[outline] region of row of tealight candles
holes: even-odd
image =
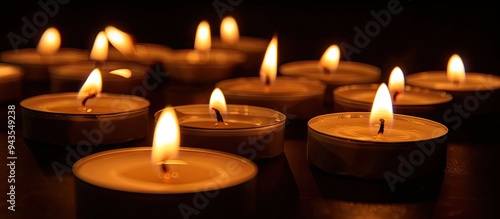
[[[396,179],[401,162],[416,162],[417,170],[409,177],[414,178],[442,171],[446,163],[446,138],[449,129],[439,121],[447,109],[459,104],[466,107],[473,101],[483,101],[480,107],[491,111],[498,110],[498,92],[500,80],[497,76],[479,73],[466,73],[459,55],[452,55],[447,71],[436,71],[411,74],[405,78],[401,69],[396,65],[387,83],[379,83],[381,71],[377,67],[363,63],[340,61],[340,53],[337,46],[331,46],[320,59],[288,63],[278,66],[278,39],[276,34],[271,40],[239,37],[236,22],[228,16],[220,26],[233,30],[234,36],[221,35],[221,40],[211,40],[209,24],[203,21],[198,27],[194,50],[172,50],[165,46],[133,44],[131,36],[111,26],[97,35],[92,52],[82,55],[92,60],[82,59],[71,68],[51,65],[51,82],[59,87],[53,94],[45,94],[24,99],[21,103],[23,119],[23,134],[26,138],[57,145],[78,145],[89,136],[83,130],[102,130],[101,145],[117,144],[146,137],[148,130],[149,100],[132,95],[123,95],[119,88],[133,89],[135,84],[124,86],[138,72],[142,72],[137,80],[142,82],[146,69],[108,60],[108,41],[117,49],[115,56],[144,65],[153,64],[151,56],[139,54],[155,54],[153,58],[162,63],[173,79],[183,83],[206,83],[215,85],[208,102],[166,107],[155,114],[156,124],[152,146],[111,150],[84,157],[75,164],[73,170],[79,182],[94,185],[100,189],[160,195],[154,202],[170,202],[169,194],[179,194],[191,198],[199,192],[208,192],[225,188],[233,188],[225,191],[252,196],[248,191],[259,172],[253,161],[277,157],[283,152],[286,120],[293,119],[307,121],[308,130],[307,149],[310,163],[326,172],[372,179]],[[41,64],[56,59],[57,49],[43,50],[40,45],[34,58],[24,58],[20,60],[36,60]],[[226,200],[224,204],[234,206],[236,216],[247,211],[241,202],[233,202]],[[63,87],[76,87],[82,82],[79,92],[61,92]],[[7,63],[14,53],[2,54],[2,61]],[[102,92],[109,83],[110,93]],[[24,67],[24,75],[33,74]],[[142,201],[152,201],[145,195]],[[234,73],[243,69],[245,74]],[[15,67],[6,64],[5,69]]]

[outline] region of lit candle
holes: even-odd
[[[442,91],[436,91],[409,86],[405,85],[404,75],[400,67],[396,66],[391,73],[388,82],[388,86],[393,102],[393,106],[395,113],[409,115],[426,118],[431,120],[438,121],[442,120],[443,112],[451,106],[452,95]],[[369,112],[378,88],[381,84],[354,84],[341,86],[337,88],[333,91],[334,112]]]
[[[188,214],[193,208],[192,204],[202,196],[210,199],[210,204],[205,206],[203,210],[204,216],[214,216],[222,211],[236,218],[246,216],[251,213],[254,195],[254,183],[258,170],[257,166],[251,161],[239,156],[219,151],[181,146],[180,141],[181,136],[175,110],[171,107],[166,107],[159,115],[151,147],[138,147],[110,150],[90,155],[79,160],[72,167],[77,180],[77,200],[80,207],[92,207],[83,209],[85,212],[90,211],[89,215],[100,215],[112,211],[114,215],[118,214],[129,217],[136,212],[136,208],[126,209],[122,204],[142,205],[147,203],[140,211],[141,217],[151,217],[160,215],[167,212],[170,217],[179,218]],[[101,197],[116,200],[109,204],[100,203]],[[93,185],[90,190],[88,185]]]
[[[241,66],[246,60],[246,56],[244,53],[237,51],[225,49],[215,49],[211,48],[211,34],[210,27],[207,21],[203,21],[199,23],[196,33],[194,50],[189,49],[173,50],[171,56],[163,61],[165,69],[170,73],[172,78],[180,82],[190,84],[194,83],[211,84],[223,79],[229,78],[234,76]]]
[[[283,152],[284,142],[284,135],[286,116],[280,112],[270,109],[261,107],[244,105],[227,105],[223,93],[219,88],[215,88],[211,95],[209,104],[195,104],[175,106],[181,128],[181,133],[182,145],[192,147],[200,147],[232,153],[253,160],[264,158],[270,158],[278,156]],[[160,115],[160,110],[156,115]]]
[[[90,59],[95,61],[85,61],[75,62],[68,64],[63,64],[49,67],[50,77],[50,90],[52,93],[67,92],[76,92],[78,88],[86,78],[89,72],[93,70],[97,66],[101,72],[103,83],[107,85],[103,87],[103,92],[109,93],[132,94],[135,88],[143,86],[144,80],[147,75],[148,67],[143,64],[127,61],[108,61],[108,39],[104,31],[100,31],[96,37],[90,55]]]
[[[238,25],[235,19],[231,16],[225,16],[220,25],[220,37],[215,37],[212,41],[212,47],[215,48],[228,49],[232,49],[243,52],[247,55],[247,59],[243,65],[242,70],[240,76],[257,76],[260,66],[262,60],[265,54],[267,46],[268,46],[270,39],[261,38],[248,36],[240,36],[240,33]]]
[[[88,58],[88,52],[84,50],[69,48],[60,48],[61,44],[61,38],[58,30],[54,27],[50,27],[45,30],[40,39],[36,48],[27,48],[2,52],[0,55],[0,60],[6,63],[19,65],[24,68],[25,73],[22,78],[27,81],[31,81],[35,82],[40,81],[48,81],[49,77],[47,66],[67,63],[76,61],[87,60]]]
[[[245,104],[271,108],[279,111],[285,114],[290,118],[303,119],[309,119],[322,113],[323,105],[323,97],[326,86],[324,83],[318,80],[304,77],[290,76],[277,76],[277,38],[275,35],[268,46],[262,65],[260,72],[260,77],[243,77],[223,80],[215,85],[224,92],[227,102],[233,104]]]
[[[333,103],[332,91],[336,88],[343,85],[369,83],[377,83],[380,79],[381,71],[378,67],[368,64],[359,62],[347,61],[340,61],[340,51],[338,46],[334,44],[327,49],[319,60],[308,60],[291,62],[283,64],[279,66],[279,72],[284,75],[304,76],[318,79],[326,83],[327,87],[325,90],[325,94],[324,105],[331,108]]]
[[[107,60],[114,61],[124,61],[135,62],[146,65],[152,65],[160,63],[161,61],[170,57],[171,49],[170,47],[164,45],[149,43],[136,43],[131,35],[113,26],[107,26],[104,31],[105,35],[111,44],[112,46],[109,51]]]
[[[449,92],[454,98],[454,103],[461,106],[468,105],[472,102],[473,107],[467,107],[469,112],[472,113],[477,114],[489,112],[494,112],[500,110],[498,102],[500,98],[500,92],[497,91],[500,89],[500,77],[495,75],[475,72],[466,72],[461,58],[456,53],[450,57],[446,71],[428,71],[410,74],[407,77],[406,81],[409,85],[422,88]]]
[[[308,123],[308,159],[311,164],[329,173],[376,179],[386,179],[389,183],[393,183],[395,179],[408,178],[414,178],[429,174],[443,172],[446,162],[446,136],[448,132],[447,127],[437,122],[423,118],[393,113],[391,96],[387,87],[384,83],[379,86],[370,112],[348,112],[325,114],[312,118]]]
[[[22,97],[22,82],[21,84],[23,73],[23,69],[20,67],[15,65],[0,63],[0,103],[5,103],[18,100]]]
[[[73,92],[39,95],[25,99],[20,102],[22,109],[22,118],[23,136],[31,140],[38,142],[43,142],[56,145],[76,145],[84,143],[95,145],[104,145],[122,143],[140,139],[146,137],[148,128],[148,109],[150,104],[148,100],[136,96],[101,93],[102,87],[101,71],[96,67],[90,74],[85,82],[82,86],[79,92]],[[134,128],[130,128],[132,124]]]

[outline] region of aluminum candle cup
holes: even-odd
[[[194,104],[190,105],[175,106],[175,108],[181,129],[181,145],[189,147],[199,147],[232,153],[253,160],[277,157],[283,152],[284,142],[285,123],[286,119],[285,115],[277,111],[270,109],[261,107],[242,105],[227,105],[227,117],[223,120],[228,125],[222,124],[215,125],[217,119],[212,115],[208,104]],[[158,118],[162,111],[155,112],[155,118]]]
[[[448,80],[446,71],[428,71],[406,75],[406,83],[412,86],[435,90],[445,91],[451,94],[454,99],[454,103],[467,106],[468,111],[474,114],[478,114],[496,112],[500,111],[500,104],[498,104],[500,99],[500,77],[495,75],[472,72],[466,72],[465,80],[462,83],[458,84]]]
[[[227,103],[232,104],[240,104],[258,106],[274,109],[281,112],[289,117],[288,119],[307,120],[323,113],[323,96],[325,91],[326,85],[322,82],[318,80],[305,77],[283,76],[279,76],[274,83],[267,89],[259,77],[244,77],[224,80],[214,85],[221,89],[224,94]]]
[[[303,76],[318,79],[326,83],[327,85],[325,92],[324,102],[326,106],[332,106],[333,102],[333,90],[339,86],[352,84],[375,83],[379,81],[381,76],[381,71],[378,67],[364,63],[347,61],[339,61],[339,63],[336,71],[326,74],[322,68],[320,68],[319,61],[315,60],[307,60],[303,61],[297,61],[283,64],[279,66],[279,72],[284,75],[293,76]]]
[[[102,93],[100,98],[90,99],[87,103],[86,107],[91,109],[91,113],[82,109],[81,104],[77,99],[77,93],[68,92],[35,96],[22,100],[20,104],[22,108],[22,133],[25,138],[38,142],[42,142],[57,145],[76,145],[87,142],[93,145],[105,145],[122,143],[143,138],[147,136],[148,130],[148,109],[150,104],[148,100],[135,96]]]
[[[436,91],[414,87],[406,86],[404,92],[398,96],[396,100],[392,102],[394,113],[421,117],[436,121],[441,122],[444,112],[451,107],[453,97],[448,93],[441,91]],[[370,112],[379,84],[360,84],[358,85],[347,85],[336,88],[333,92],[334,112]]]
[[[175,80],[185,83],[192,84],[212,84],[224,79],[234,77],[241,67],[241,66],[247,59],[245,54],[241,52],[232,50],[212,49],[208,51],[186,50],[173,50],[171,54],[170,58],[164,59],[162,63],[167,72],[170,73],[170,77]]]
[[[97,66],[100,70],[102,74],[102,80],[104,84],[103,88],[103,92],[111,93],[132,94],[135,87],[143,86],[144,79],[146,80],[148,68],[146,65],[129,62],[106,61],[102,62],[87,61],[83,62],[76,62],[71,64],[52,66],[49,69],[50,73],[51,93],[70,92],[78,92],[78,90],[86,80],[90,72]],[[128,69],[129,75],[120,76],[111,72],[118,69]]]
[[[3,103],[11,101],[19,100],[22,96],[22,85],[23,69],[15,65],[5,64],[0,63],[0,103]]]
[[[162,60],[169,59],[172,49],[167,46],[157,44],[143,43],[136,43],[134,47],[135,54],[130,57],[125,56],[116,49],[114,47],[110,47],[108,52],[108,56],[107,61],[117,61],[134,62],[150,66],[161,62]]]
[[[269,39],[259,38],[256,37],[240,36],[237,45],[229,45],[222,42],[220,38],[212,38],[212,48],[217,49],[231,49],[235,50],[240,51],[246,54],[247,58],[242,67],[241,76],[258,76],[259,71],[268,45],[270,41]]]
[[[25,75],[24,73],[23,79],[27,81],[49,81],[49,76],[48,67],[53,65],[57,65],[69,63],[77,61],[88,60],[89,55],[88,51],[76,49],[64,48],[59,49],[57,53],[53,55],[41,55],[37,52],[36,48],[28,48],[26,49],[20,49],[16,51],[7,51],[0,54],[0,60],[6,63],[18,65],[24,68]]]
[[[251,161],[242,157],[227,153],[199,148],[180,147],[177,158],[167,165],[170,178],[160,178],[152,167],[151,161],[152,151],[151,147],[135,147],[104,151],[81,158],[73,165],[73,172],[76,178],[77,204],[77,213],[85,218],[99,216],[151,218],[161,215],[167,215],[173,218],[181,218],[193,214],[203,218],[241,218],[251,214],[255,205],[255,180],[258,170],[257,166]]]
[[[347,112],[321,115],[311,119],[308,123],[307,152],[308,161],[314,166],[328,173],[351,176],[376,180],[399,177],[406,179],[419,177],[444,171],[446,165],[447,135],[448,131],[447,127],[437,122],[417,117],[398,114],[394,114],[394,121],[392,129],[386,129],[383,140],[375,138],[369,126],[370,112]]]

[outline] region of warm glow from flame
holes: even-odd
[[[450,57],[448,64],[447,71],[447,76],[449,81],[460,84],[464,82],[465,80],[465,69],[462,60],[459,55],[455,54]]]
[[[110,43],[121,53],[126,56],[129,56],[134,55],[135,51],[134,49],[134,45],[132,37],[128,34],[112,26],[106,26],[105,31],[106,35]]]
[[[59,31],[55,28],[54,27],[50,27],[45,31],[41,37],[37,46],[37,52],[42,55],[52,55],[56,53],[59,49],[61,44],[61,39]]]
[[[177,157],[180,146],[180,130],[175,110],[171,107],[167,106],[162,112],[159,117],[155,128],[153,140],[151,160],[153,166],[156,166],[165,162],[168,160],[174,159]]]
[[[340,57],[340,50],[338,46],[336,45],[331,45],[325,52],[322,56],[319,62],[321,68],[324,68],[328,70],[328,72],[334,72],[337,68],[339,63]]]
[[[202,21],[198,26],[196,34],[195,42],[194,47],[196,50],[205,51],[210,50],[211,46],[211,35],[209,23],[206,21]]]
[[[389,78],[388,85],[391,97],[395,100],[396,100],[398,95],[400,95],[404,92],[405,82],[404,75],[400,67],[396,66],[392,71]]]
[[[97,68],[95,68],[90,74],[85,82],[81,88],[78,94],[77,98],[80,100],[92,95],[97,95],[98,98],[100,94],[102,89],[102,80],[101,71]]]
[[[277,36],[275,35],[270,42],[267,48],[262,65],[260,71],[260,77],[261,81],[267,85],[271,84],[275,81],[277,74]]]
[[[227,44],[233,46],[237,44],[239,40],[239,30],[236,22],[234,18],[230,16],[227,16],[222,20],[220,29],[221,37],[222,41]]]
[[[391,97],[389,90],[386,84],[382,83],[379,87],[375,96],[371,110],[370,117],[370,126],[373,133],[376,134],[378,129],[372,128],[380,126],[380,118],[385,120],[385,129],[392,127],[393,117],[393,109]]]
[[[115,69],[117,70],[113,70],[108,73],[116,75],[123,77],[124,78],[130,78],[132,74],[131,70],[129,69]]]
[[[99,61],[103,61],[107,60],[108,52],[108,41],[106,35],[104,31],[100,31],[97,35],[92,48],[90,55],[90,59],[93,60]]]
[[[219,111],[224,118],[227,114],[227,107],[224,95],[220,88],[215,88],[212,93],[210,98],[209,107],[210,114],[214,119],[216,115],[213,111],[212,108],[219,110]]]

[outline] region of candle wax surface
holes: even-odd
[[[231,129],[250,128],[254,128],[274,124],[280,119],[274,118],[260,116],[244,115],[229,115],[224,119],[224,123],[219,122],[218,125],[214,125],[217,121],[214,115],[213,119],[207,115],[202,115],[198,116],[192,116],[189,118],[183,118],[179,119],[180,126],[183,127],[195,128],[210,129]]]
[[[177,178],[164,179],[159,176],[159,166],[152,165],[151,160],[152,147],[138,147],[133,148],[118,149],[106,151],[85,157],[76,162],[73,168],[73,173],[80,179],[94,185],[110,189],[129,192],[157,194],[167,194],[190,193],[220,189],[240,184],[250,180],[256,176],[258,170],[255,164],[244,158],[226,153],[204,149],[180,147],[177,159],[165,162],[172,176],[175,172]]]
[[[265,52],[270,41],[270,39],[258,38],[254,37],[240,36],[239,39],[238,43],[234,45],[230,45],[226,44],[219,38],[213,38],[212,41],[212,47],[215,48],[219,48],[234,49],[247,52]]]
[[[89,112],[82,109],[81,101],[77,100],[77,93],[56,93],[54,94],[49,94],[31,97],[22,101],[21,104],[24,108],[45,113],[63,114],[72,115],[94,115],[111,114],[134,111],[145,109],[149,107],[149,102],[146,100],[135,96],[114,94],[101,94],[102,97],[90,99],[87,102],[86,107],[92,110]]]
[[[321,115],[310,120],[308,126],[312,129],[323,134],[340,138],[358,141],[379,142],[393,143],[398,142],[407,142],[428,140],[440,137],[448,133],[448,129],[443,125],[433,121],[417,117],[395,114],[392,128],[387,123],[383,134],[383,138],[375,138],[380,125],[370,125],[369,122],[370,113],[364,112],[350,112],[348,113],[337,113]]]
[[[42,65],[57,64],[76,61],[87,60],[89,59],[89,53],[83,50],[65,48],[61,48],[58,52],[52,55],[43,56],[37,53],[36,49],[32,48],[28,49],[20,49],[16,52],[17,51],[9,51],[2,53],[0,57],[3,62],[22,64]]]
[[[444,92],[437,92],[406,86],[404,92],[397,97],[395,101],[393,100],[393,105],[428,105],[444,103],[451,101],[452,99],[451,95]],[[336,98],[350,101],[361,102],[372,104],[376,94],[379,84],[374,84],[372,85],[349,85],[341,87],[335,90],[334,97]]]
[[[210,49],[209,51],[205,51],[189,50],[185,49],[183,50],[174,50],[169,58],[165,60],[168,63],[177,64],[200,65],[212,65],[219,66],[240,64],[246,61],[246,55],[243,53],[238,51],[225,49]]]
[[[57,78],[77,79],[81,79],[83,83],[86,79],[92,70],[98,67],[101,72],[102,78],[103,81],[110,80],[128,80],[138,78],[143,78],[147,73],[147,67],[148,66],[129,62],[111,61],[98,62],[90,61],[85,61],[81,62],[77,62],[49,67],[49,70],[52,77]],[[131,71],[130,77],[126,78],[109,72],[113,71],[118,69],[127,69]],[[104,87],[106,84],[104,82]]]
[[[251,94],[262,95],[276,95],[280,96],[295,95],[306,95],[319,94],[324,92],[324,85],[318,81],[313,81],[306,78],[290,76],[278,76],[273,84],[269,85],[269,90],[266,90],[266,87],[259,77],[245,77],[233,79],[228,79],[217,84],[216,86],[222,89],[224,93],[235,93],[253,95]]]
[[[365,83],[369,83],[378,81],[380,77],[381,71],[379,68],[371,65],[357,62],[340,61],[338,67],[335,71],[330,73],[326,73],[320,68],[319,61],[313,60],[308,61],[301,61],[293,62],[282,64],[279,68],[280,73],[284,75],[297,75],[310,77],[315,78],[321,80],[330,84],[344,84]]]
[[[22,71],[19,67],[7,64],[1,64],[0,62],[0,81],[7,81],[11,80],[18,79],[22,76]]]
[[[437,90],[454,91],[466,91],[487,90],[491,90],[500,89],[500,77],[498,76],[480,73],[470,72],[465,72],[465,81],[459,85],[448,80],[446,71],[430,71],[428,72],[424,72],[412,74],[406,76],[406,80],[408,84],[414,86]]]

